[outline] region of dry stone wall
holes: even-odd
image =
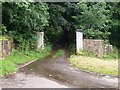
[[[0,58],[3,58],[7,56],[13,51],[14,51],[14,44],[12,38],[5,39],[1,39],[0,37]]]
[[[84,39],[83,42],[83,49],[86,50],[90,51],[98,57],[103,57],[105,55],[110,53],[111,51],[112,53],[112,45],[106,44],[104,44],[104,40],[96,40],[88,39]]]

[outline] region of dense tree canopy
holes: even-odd
[[[76,19],[76,25],[75,23],[76,28],[80,28],[84,30],[84,38],[99,39],[101,39],[108,40],[108,36],[110,33],[108,31],[110,27],[109,23],[111,22],[110,17],[110,10],[105,8],[107,8],[107,7],[106,3],[95,3],[97,4],[93,3],[91,6],[91,3],[78,3],[76,7],[76,9],[78,12],[76,16],[74,16],[72,17]]]
[[[26,3],[28,2],[20,3],[11,2],[9,3],[5,2],[4,4],[3,2],[3,23],[7,28],[8,32],[7,30],[7,35],[11,35],[10,36],[14,37],[15,42],[18,47],[22,49],[22,48],[25,49],[25,45],[29,47],[27,48],[34,48],[36,44],[35,45],[36,39],[36,32],[38,31],[42,31],[48,24],[49,13],[47,12],[48,8],[47,4],[43,3]],[[26,45],[27,44],[29,45]]]
[[[5,2],[4,4],[3,2],[3,11],[2,9],[3,15],[3,26],[6,26],[7,30],[7,32],[4,28],[3,31],[2,31],[4,35],[6,34],[11,36],[14,37],[15,42],[17,46],[17,47],[21,48],[25,46],[25,44],[29,48],[35,48],[36,34],[37,31],[45,31],[45,38],[47,42],[51,42],[64,41],[69,41],[70,45],[74,46],[75,42],[75,33],[76,29],[80,28],[84,30],[84,38],[93,39],[102,39],[113,44],[114,45],[118,46],[120,45],[118,41],[117,42],[118,36],[120,39],[120,35],[115,35],[119,33],[119,29],[120,25],[119,24],[120,10],[119,6],[120,3],[113,3],[115,2],[108,3],[104,2],[100,2],[92,3],[94,2],[74,3],[30,3],[26,2],[18,3],[14,3],[8,2],[10,3]]]
[[[120,40],[119,42],[120,38],[120,2],[118,3],[110,3],[108,4],[111,10],[112,15],[111,19],[112,21],[112,27],[110,29],[111,34],[110,37],[110,41],[109,39],[110,43],[111,43],[116,46],[119,47],[120,47]]]

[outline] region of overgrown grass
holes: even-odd
[[[78,55],[91,57],[95,57],[95,53],[94,55],[91,51],[85,50],[82,50],[76,54]]]
[[[119,53],[117,48],[114,47],[112,52],[111,52],[108,54],[103,56],[103,59],[108,60],[119,59],[120,57],[119,58],[120,54],[120,53]]]
[[[103,74],[114,75],[118,75],[118,60],[106,60],[102,59],[94,58],[89,57],[81,56],[72,55],[69,60],[71,62],[72,66],[77,68],[92,72],[100,73]]]
[[[6,75],[10,73],[15,72],[17,68],[17,66],[28,62],[33,60],[37,60],[38,58],[42,58],[49,54],[51,50],[51,46],[46,46],[44,50],[34,51],[27,51],[21,52],[17,51],[13,53],[9,56],[5,58],[5,59],[0,61],[0,75]]]
[[[57,51],[55,55],[52,56],[55,58],[60,57],[60,56],[64,55],[64,50],[61,50],[61,49]]]

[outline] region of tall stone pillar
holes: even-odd
[[[77,29],[76,32],[76,49],[77,53],[81,50],[83,50],[83,33],[82,29]]]
[[[39,49],[43,49],[44,47],[44,32],[37,32],[38,41],[37,42],[37,51]]]

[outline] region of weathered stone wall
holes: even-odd
[[[0,39],[0,58],[3,58],[10,54],[14,49],[14,47],[13,40],[10,38],[6,39]]]
[[[83,46],[84,50],[89,50],[90,51],[98,57],[102,57],[107,54],[109,54],[112,50],[112,45],[104,44],[104,40],[96,40],[88,39],[84,39],[83,42]]]

